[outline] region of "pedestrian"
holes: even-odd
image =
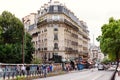
[[[40,67],[41,66],[37,65],[37,75],[40,74]]]
[[[27,76],[31,75],[30,74],[30,65],[28,65],[26,66]]]
[[[17,76],[21,74],[21,69],[19,65],[17,65],[16,68],[16,74]]]
[[[3,72],[1,65],[0,66],[0,80],[2,80]]]
[[[24,65],[22,65],[21,68],[21,72],[23,76],[25,75],[25,71],[26,69]]]
[[[74,70],[75,69],[75,65],[73,61],[70,61],[71,70]]]
[[[43,64],[42,68],[44,77],[48,76],[47,75],[47,65],[45,64]]]
[[[41,64],[39,67],[39,73],[41,77],[43,73],[43,69]]]
[[[50,72],[54,71],[53,70],[53,64],[51,63],[49,67],[50,68]]]

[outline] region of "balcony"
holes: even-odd
[[[38,32],[36,32],[31,35],[33,36],[38,36]]]
[[[64,23],[72,28],[77,31],[79,31],[79,29],[69,21],[66,19],[64,19]]]
[[[45,20],[38,21],[37,26],[40,27],[41,25],[45,25],[47,23],[47,19],[43,19]]]
[[[89,51],[87,50],[83,50],[83,54],[88,54]]]
[[[63,21],[65,20],[61,18],[59,19],[47,19],[47,22],[50,23],[57,23],[57,24],[65,22]]]
[[[57,51],[60,49],[58,47],[53,47],[55,48],[52,50]]]
[[[75,50],[71,48],[65,48],[65,51],[69,53],[71,52],[72,53],[78,53],[78,50]]]

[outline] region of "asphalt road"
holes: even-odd
[[[70,72],[67,74],[56,76],[44,78],[36,79],[34,80],[110,80],[111,77],[113,73],[113,71],[99,71],[96,69],[92,69],[94,70],[88,70],[78,71],[74,71]]]

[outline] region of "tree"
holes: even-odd
[[[0,58],[1,62],[6,63],[22,63],[22,49],[23,37],[24,37],[25,41],[26,39],[26,44],[24,45],[26,49],[24,50],[26,51],[25,54],[25,59],[26,57],[25,63],[30,63],[32,60],[32,53],[34,49],[31,40],[32,39],[30,35],[26,33],[26,35],[24,36],[23,35],[24,31],[24,26],[22,22],[16,17],[11,13],[7,11],[4,11],[0,16],[0,56],[1,54]]]
[[[2,31],[2,27],[0,25],[0,45],[2,42],[2,36],[1,38]]]
[[[110,18],[109,21],[109,23],[108,24],[104,24],[101,29],[102,29],[102,35],[97,38],[98,41],[100,41],[100,47],[103,53],[110,55],[117,55],[116,58],[120,58],[120,44],[119,46],[120,42],[120,31],[119,33],[120,29],[120,20],[115,20],[114,18]]]
[[[21,21],[17,18],[11,13],[6,11],[4,11],[0,17],[0,25],[2,28],[3,33],[1,35],[3,38],[3,44],[6,43],[16,43],[20,42],[21,44],[22,38],[22,34],[20,33],[24,31],[23,30],[24,27]]]
[[[114,58],[117,62],[117,64],[116,71],[119,63],[120,55],[120,20],[116,20],[112,17],[110,18],[109,19],[109,23],[108,24],[104,24],[101,29],[102,31],[102,35],[97,38],[98,41],[100,41],[100,46],[101,50],[104,54],[108,54],[110,58],[111,57],[113,60]]]
[[[31,43],[32,38],[27,32],[25,35],[25,62],[27,63],[31,63],[31,62],[33,58],[32,54],[35,49],[34,49],[32,41]]]

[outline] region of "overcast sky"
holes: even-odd
[[[101,26],[106,23],[108,23],[108,19],[111,17],[114,17],[116,19],[120,19],[120,0],[56,0],[66,5],[67,7],[68,8],[81,20],[85,21],[87,23],[88,29],[90,32],[90,36],[89,36],[91,40],[90,42],[93,43],[93,40],[96,45],[100,45],[99,44],[96,40],[96,37],[101,34]],[[40,8],[40,7],[46,3],[47,3],[51,0],[0,0],[0,14],[5,10],[9,11],[14,14],[15,14],[15,16],[21,19],[25,16],[30,14],[31,13],[36,13]],[[93,39],[94,37],[94,41]]]

